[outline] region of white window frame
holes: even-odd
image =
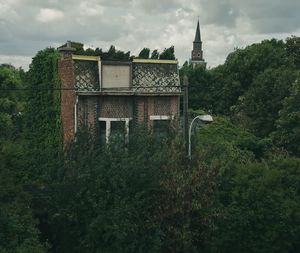
[[[111,131],[111,122],[119,121],[123,121],[125,122],[126,140],[127,142],[129,138],[129,123],[132,118],[113,118],[99,117],[98,120],[101,121],[106,122],[106,143],[109,143],[109,139]]]
[[[150,120],[172,120],[174,119],[174,115],[169,116],[171,115],[150,115]]]
[[[173,115],[150,115],[150,120],[155,121],[170,121],[174,119],[176,117]],[[154,126],[153,124],[153,128],[154,130]]]
[[[76,96],[75,104],[74,109],[74,130],[75,134],[77,133],[78,129],[78,96]]]

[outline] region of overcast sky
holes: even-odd
[[[68,40],[83,42],[88,47],[99,47],[106,50],[111,44],[124,51],[129,51],[136,56],[143,47],[162,50],[170,45],[175,45],[175,52],[180,64],[189,59],[196,28],[196,23],[199,16],[203,45],[204,57],[209,66],[213,67],[224,62],[227,55],[237,47],[241,47],[270,38],[284,39],[292,34],[300,36],[300,0],[38,0],[0,0],[0,63],[10,63],[17,67],[21,66],[27,69],[32,57],[40,50],[50,46],[57,47]]]

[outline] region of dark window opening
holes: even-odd
[[[105,144],[106,142],[106,122],[104,121],[100,121],[99,126],[100,138],[100,142],[101,144]]]
[[[153,123],[153,132],[154,134],[162,137],[166,137],[169,131],[170,124],[170,120],[154,120]]]
[[[126,134],[125,123],[125,121],[111,121],[110,138],[119,139],[124,139]]]

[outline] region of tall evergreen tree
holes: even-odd
[[[168,48],[165,48],[161,54],[159,55],[159,59],[171,60],[175,60],[175,51],[174,46],[172,46]]]
[[[138,58],[144,59],[148,59],[150,54],[150,49],[148,48],[143,48],[139,54]]]

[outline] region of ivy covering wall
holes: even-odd
[[[56,169],[61,161],[63,141],[60,117],[60,82],[58,76],[58,61],[59,53],[54,48],[47,48],[37,53],[30,66],[26,80],[28,90],[27,95],[27,108],[25,118],[26,130],[25,134],[26,142],[30,164],[32,169],[33,177],[42,178],[46,179],[50,177],[56,177],[58,173]],[[48,164],[50,160],[52,164]]]

